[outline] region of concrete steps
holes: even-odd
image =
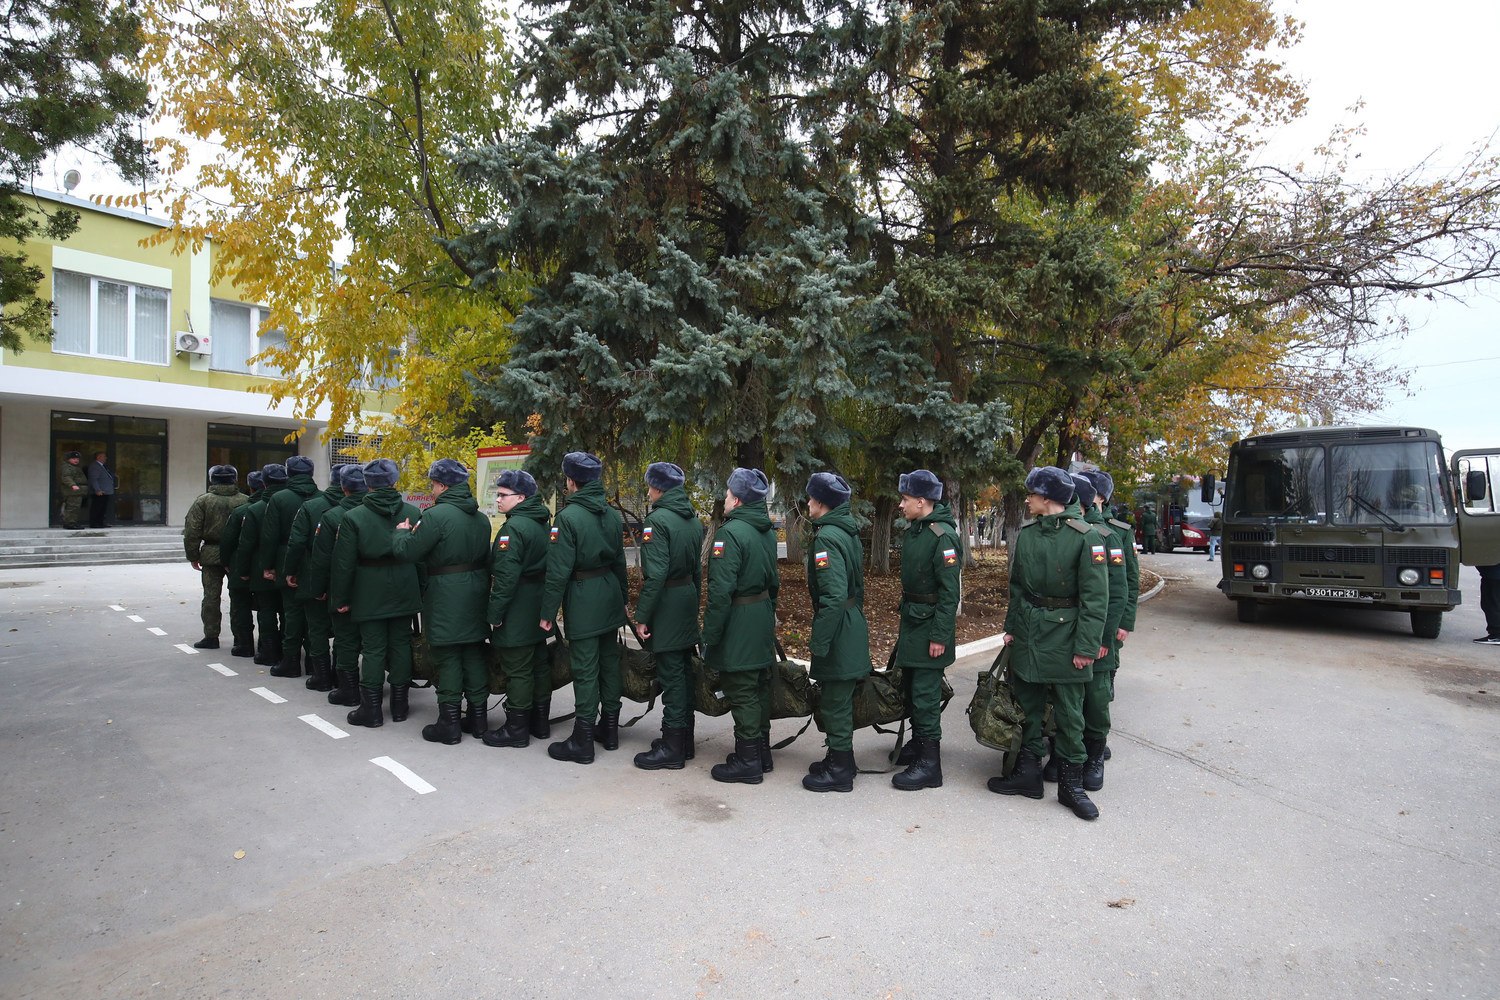
[[[184,561],[180,528],[165,526],[71,530],[49,529],[0,531],[0,569],[125,564],[154,564]]]

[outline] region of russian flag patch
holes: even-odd
[[[725,543],[720,540],[713,541],[712,554],[714,558],[723,557]]]
[[[1092,561],[1095,563],[1103,563],[1105,560],[1105,545],[1092,545]]]
[[[510,540],[510,536],[506,534],[501,534],[498,539],[498,548],[503,551],[508,550]]]
[[[549,540],[554,543],[558,540],[559,532],[559,528],[555,526],[550,528]]]
[[[825,550],[816,552],[814,557],[817,568],[826,568],[829,563],[829,553]]]
[[[942,554],[945,565],[955,565],[957,561],[957,556],[956,549],[949,548],[943,550]]]
[[[648,543],[652,540],[653,534],[653,526],[647,525],[642,528],[643,543]]]
[[[1117,548],[1110,548],[1110,561],[1112,565],[1123,565],[1123,549]]]

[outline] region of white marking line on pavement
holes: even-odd
[[[351,734],[336,727],[316,714],[309,714],[298,717],[303,721],[334,739],[345,738]]]
[[[159,636],[165,636],[167,635],[166,631],[156,627],[148,627],[148,631],[153,634]]]
[[[191,655],[198,655],[198,651],[191,646],[185,643],[178,643],[173,646],[186,654]]]
[[[232,677],[237,676],[237,672],[221,663],[209,663],[208,667],[227,677]]]
[[[370,762],[390,772],[405,784],[419,794],[425,794],[435,791],[435,787],[424,780],[402,764],[387,756],[370,759]]]
[[[128,615],[127,618],[131,621],[137,623],[144,623],[144,618],[140,616],[136,615]]]
[[[119,612],[123,612],[125,610],[123,606],[115,605],[108,605],[107,607],[111,610]]]
[[[284,703],[288,700],[265,687],[255,687],[250,690],[273,704],[279,704]]]

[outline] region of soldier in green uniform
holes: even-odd
[[[634,765],[646,770],[683,768],[686,758],[686,745],[694,714],[690,678],[690,657],[700,641],[698,615],[701,580],[701,553],[704,529],[684,487],[685,473],[673,463],[658,462],[648,465],[645,476],[651,508],[642,527],[640,554],[643,582],[635,613],[640,637],[654,656],[663,699],[662,736],[653,742],[650,750],[635,755]]]
[[[1109,705],[1114,699],[1116,673],[1119,667],[1121,647],[1135,629],[1139,590],[1139,561],[1134,549],[1134,532],[1132,526],[1122,520],[1110,519],[1104,523],[1113,530],[1109,553],[1110,601],[1110,617],[1106,627],[1106,653],[1094,666],[1095,679],[1086,690],[1083,709],[1085,746],[1088,756],[1081,781],[1086,790],[1100,790],[1103,786],[1105,760],[1109,759],[1108,736],[1111,724]],[[1102,470],[1092,470],[1085,473],[1096,488],[1096,502],[1102,513],[1113,493],[1113,479]],[[1117,597],[1119,609],[1116,615]]]
[[[249,501],[237,488],[238,472],[232,465],[215,465],[209,471],[209,490],[194,500],[185,517],[183,536],[187,561],[200,573],[203,591],[200,613],[204,631],[202,639],[193,646],[200,649],[218,649],[221,626],[221,601],[226,573],[220,546],[226,524],[232,511]],[[238,648],[248,644],[248,635],[241,622],[239,631],[235,630],[236,623],[232,616],[231,625],[234,647]]]
[[[806,572],[813,611],[810,676],[818,681],[828,749],[825,759],[812,765],[802,782],[806,790],[851,792],[856,769],[852,746],[853,724],[853,695],[857,681],[871,672],[868,627],[864,612],[863,552],[850,506],[852,489],[842,477],[829,473],[815,473],[807,483],[808,506],[814,532],[807,554]]]
[[[251,656],[255,654],[254,599],[247,580],[241,578],[237,570],[239,542],[242,535],[242,527],[248,507],[262,496],[264,491],[263,474],[259,471],[253,471],[246,475],[250,493],[245,502],[231,511],[221,532],[220,557],[226,573],[230,605],[230,620],[233,639],[232,656]]]
[[[299,677],[302,673],[302,657],[307,638],[307,627],[302,605],[294,588],[287,584],[284,566],[292,524],[297,512],[305,501],[317,495],[319,491],[312,478],[313,462],[304,456],[294,454],[286,462],[287,484],[267,502],[261,521],[261,532],[256,554],[256,567],[260,575],[276,587],[281,605],[283,655],[268,673],[278,677]]]
[[[346,717],[349,724],[375,728],[383,725],[382,696],[387,676],[391,687],[391,721],[404,721],[408,714],[408,697],[412,674],[412,619],[421,609],[421,582],[418,566],[394,557],[395,525],[418,518],[421,512],[394,488],[401,472],[394,461],[380,457],[362,467],[369,491],[360,505],[349,509],[339,524],[332,557],[329,582],[329,606],[337,612],[350,612],[359,629],[362,658],[358,707]]]
[[[81,465],[81,453],[74,451],[66,452],[63,462],[59,467],[59,479],[60,489],[63,499],[63,528],[71,530],[78,530],[82,527],[79,523],[83,501],[88,495],[88,484],[86,472]]]
[[[728,479],[724,500],[725,519],[715,534],[709,560],[708,599],[703,618],[704,661],[717,670],[734,719],[735,749],[724,762],[710,769],[713,780],[757,784],[773,767],[769,738],[771,707],[770,669],[776,664],[776,603],[779,593],[776,532],[766,509],[769,481],[759,469],[736,468]]]
[[[1059,765],[1058,799],[1080,818],[1093,820],[1099,813],[1080,783],[1084,761],[1082,706],[1085,689],[1092,678],[1092,664],[1098,657],[1108,604],[1107,547],[1092,526],[1082,519],[1071,475],[1055,467],[1037,467],[1026,476],[1027,508],[1035,519],[1017,533],[1011,567],[1009,604],[1003,642],[1016,647],[1011,662],[1011,686],[1025,717],[1023,744],[1014,772],[1009,778],[995,777],[987,782],[991,792],[1040,799],[1044,793],[1041,758],[1044,749],[1043,724],[1047,702],[1053,704]]]
[[[955,660],[956,616],[960,597],[962,552],[950,506],[942,501],[943,485],[930,470],[918,469],[899,477],[900,509],[908,524],[903,540],[901,571],[903,588],[895,666],[901,668],[906,706],[912,720],[913,737],[910,754],[904,753],[897,763],[907,763],[906,770],[892,777],[893,786],[902,790],[942,787],[941,750],[942,671]]]
[[[493,541],[490,554],[490,591],[486,621],[492,626],[491,641],[506,679],[505,725],[482,734],[484,744],[494,747],[527,747],[531,737],[550,738],[551,669],[546,647],[546,633],[539,627],[548,553],[550,511],[537,495],[537,485],[532,475],[520,470],[504,470],[496,481],[496,505],[506,519]]]
[[[367,493],[363,468],[355,463],[341,468],[340,477],[342,497],[337,505],[324,513],[315,529],[312,552],[307,573],[299,582],[300,586],[308,588],[327,609],[333,641],[333,661],[335,666],[337,687],[327,696],[329,704],[351,707],[359,704],[359,661],[360,643],[359,626],[348,611],[341,612],[327,602],[333,550],[340,524],[348,511],[361,505]]]
[[[1144,552],[1151,554],[1157,553],[1158,547],[1158,538],[1160,525],[1158,515],[1153,504],[1148,502],[1142,511],[1140,527],[1141,531],[1141,538]]]
[[[473,734],[482,737],[487,727],[489,679],[484,643],[487,637],[486,610],[489,588],[490,522],[480,511],[469,485],[469,470],[455,459],[443,458],[432,463],[428,473],[435,502],[413,522],[399,522],[391,550],[396,559],[425,565],[425,584],[422,603],[423,623],[436,669],[438,721],[423,728],[424,740],[456,746],[462,739],[461,716],[462,700],[468,700]]]
[[[275,494],[285,486],[288,478],[285,467],[278,463],[269,463],[261,471],[264,488],[260,496],[246,505],[235,553],[235,573],[245,583],[253,596],[259,636],[254,660],[255,664],[275,666],[282,660],[281,595],[274,581],[268,580],[256,566],[266,507]]]
[[[282,580],[285,585],[287,598],[297,603],[305,621],[308,654],[306,689],[324,692],[331,691],[335,685],[330,650],[331,626],[325,592],[301,586],[305,573],[310,567],[313,544],[321,518],[344,498],[340,476],[345,465],[337,464],[331,468],[329,487],[304,502],[293,517],[282,567]]]
[[[617,748],[622,691],[617,633],[624,624],[627,578],[622,539],[623,519],[607,504],[601,483],[602,463],[592,454],[574,451],[564,457],[563,468],[568,496],[566,504],[558,513],[551,530],[545,582],[541,606],[540,628],[551,632],[561,605],[570,652],[576,713],[573,733],[568,740],[551,744],[547,751],[553,759],[589,764],[594,760],[595,721],[598,717],[600,742],[607,751]]]

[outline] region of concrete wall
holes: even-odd
[[[49,452],[51,407],[15,402],[0,404],[0,529],[45,528],[47,524],[50,466]]]

